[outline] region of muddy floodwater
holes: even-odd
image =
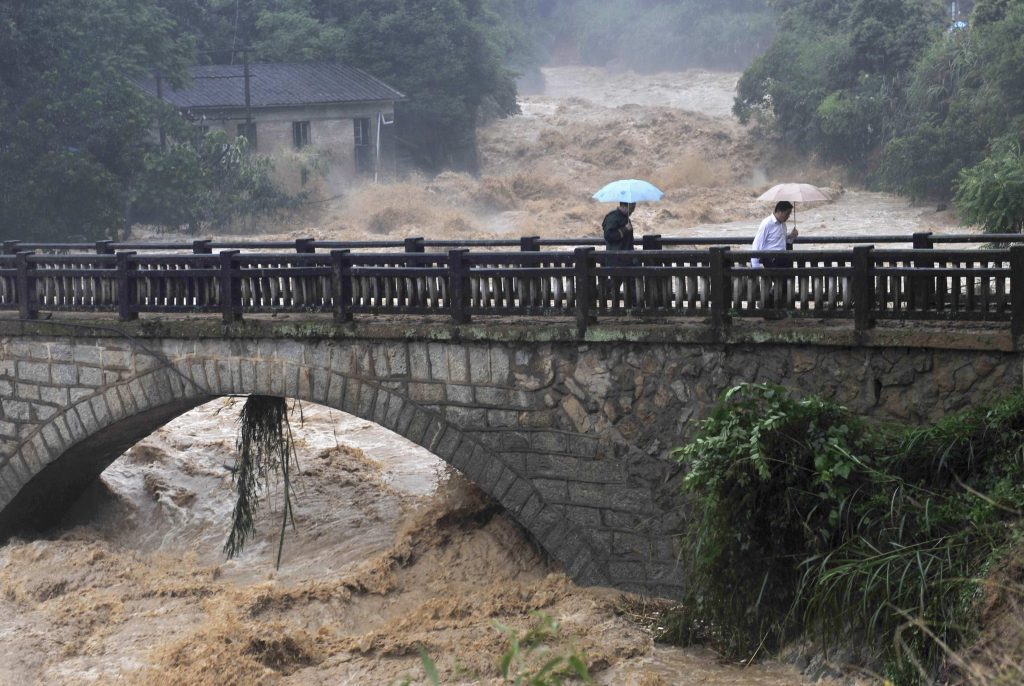
[[[507,632],[522,633],[546,616],[558,623],[547,643],[548,655],[580,655],[600,684],[646,686],[695,684],[784,686],[814,682],[790,665],[771,661],[745,666],[724,662],[710,651],[657,646],[639,608],[643,602],[608,589],[577,588],[507,515],[433,455],[378,426],[327,408],[293,403],[291,421],[300,467],[296,488],[296,528],[286,533],[280,570],[274,564],[281,520],[279,493],[272,489],[260,513],[257,536],[235,560],[222,554],[233,504],[232,471],[240,399],[221,398],[181,416],[132,448],[75,504],[58,530],[37,539],[14,539],[0,549],[0,684],[371,684],[426,683],[418,651],[423,648],[437,664],[444,684],[502,684],[497,664],[508,645]],[[776,159],[755,133],[729,118],[736,75],[695,71],[644,76],[565,67],[546,70],[547,93],[522,98],[523,115],[489,124],[480,134],[481,175],[449,174],[348,190],[314,214],[261,228],[267,237],[364,238],[398,237],[593,236],[607,207],[588,199],[595,189],[617,177],[651,178],[667,192],[662,203],[640,206],[634,219],[639,234],[750,236],[769,209],[755,197],[774,182],[807,180],[831,191],[832,202],[798,208],[797,223],[802,235],[864,235],[957,230],[950,212],[850,187],[833,170],[818,168],[795,152]]]

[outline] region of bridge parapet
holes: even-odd
[[[594,321],[634,316],[708,319],[719,329],[734,319],[776,317],[849,320],[861,332],[883,320],[1001,322],[1015,337],[1024,333],[1024,244],[1005,249],[953,250],[926,248],[880,250],[868,245],[847,250],[735,251],[721,246],[703,250],[665,250],[659,239],[659,248],[618,254],[581,247],[572,252],[476,252],[456,247],[445,253],[421,252],[419,241],[407,252],[241,252],[157,254],[39,255],[28,252],[0,256],[0,310],[16,311],[23,320],[37,318],[40,312],[111,312],[124,322],[145,314],[219,314],[226,324],[257,314],[325,313],[344,323],[357,315],[441,315],[463,324],[475,316],[538,317],[572,317],[580,338]],[[768,268],[750,268],[753,257],[772,260]],[[934,237],[917,244],[931,246]]]

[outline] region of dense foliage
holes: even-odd
[[[745,72],[739,84],[734,109],[740,120],[759,119],[778,134],[784,144],[815,152],[827,161],[843,163],[879,187],[918,198],[951,199],[961,181],[980,182],[987,172],[983,168],[969,178],[959,174],[992,154],[998,167],[1007,162],[1006,146],[996,142],[1006,135],[1021,137],[1024,113],[1024,0],[978,0],[975,5],[964,26],[951,24],[947,3],[936,0],[858,0],[848,3],[830,3],[819,0],[776,0],[785,32],[778,34],[768,50]],[[968,211],[968,220],[992,227],[1008,225],[999,215],[1013,211],[1002,205],[980,215],[977,201]]]
[[[934,669],[974,631],[982,575],[1020,535],[1024,502],[1024,395],[950,416],[928,429],[904,429],[872,427],[837,405],[814,398],[795,400],[783,388],[746,384],[728,391],[691,443],[675,452],[687,470],[685,482],[697,515],[686,539],[695,591],[681,633],[702,635],[733,655],[748,657],[763,647],[774,648],[803,631],[829,645],[842,638],[867,647],[896,683],[913,683]]]

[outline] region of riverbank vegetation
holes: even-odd
[[[811,637],[824,652],[842,645],[864,646],[858,660],[898,684],[924,683],[939,672],[971,679],[976,668],[962,655],[984,634],[982,611],[991,616],[993,604],[1019,591],[1022,578],[994,578],[995,569],[1020,569],[1020,542],[1024,524],[1024,394],[948,416],[931,427],[911,428],[871,423],[832,403],[816,398],[795,399],[779,387],[743,384],[728,391],[690,443],[673,453],[686,469],[685,488],[692,500],[693,524],[685,536],[686,563],[694,590],[684,610],[674,616],[670,633],[674,641],[706,641],[732,657],[749,658],[776,650],[799,637]],[[1013,682],[1024,676],[1012,652],[999,655]]]
[[[1024,0],[979,0],[975,3],[956,3],[963,8],[974,4],[973,13],[951,22],[948,3],[931,0],[861,0],[849,3],[823,3],[816,0],[780,0],[774,4],[782,11],[778,24],[786,29],[776,35],[768,50],[747,69],[739,82],[734,112],[743,121],[758,120],[784,144],[816,153],[824,161],[844,165],[873,186],[914,198],[945,202],[954,198],[965,220],[993,231],[1019,230],[1024,223],[1024,210],[1018,201],[1024,185],[1024,159],[1019,155],[1024,129]]]

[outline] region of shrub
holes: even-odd
[[[827,647],[842,637],[866,646],[896,683],[916,683],[933,675],[951,650],[964,644],[976,630],[980,579],[1019,535],[1024,496],[1024,393],[946,418],[932,427],[907,429],[870,425],[838,406],[815,398],[795,400],[779,387],[744,384],[728,391],[691,443],[674,454],[689,469],[684,484],[695,499],[697,516],[686,538],[693,568],[694,590],[688,606],[689,635],[709,639],[734,656],[748,657],[763,647],[774,648],[803,630]]]

